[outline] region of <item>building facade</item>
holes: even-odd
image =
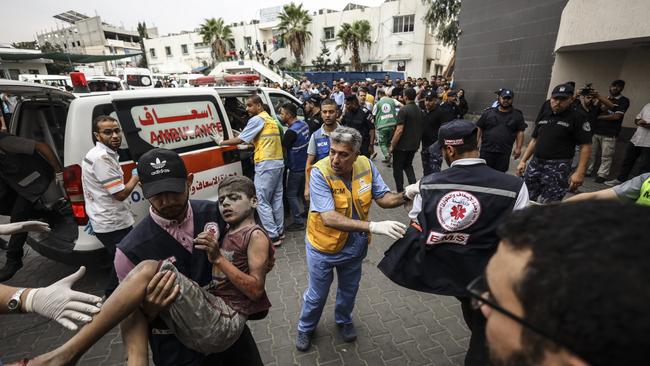
[[[83,14],[72,11],[54,15],[54,18],[62,21],[70,25],[37,34],[38,45],[42,46],[47,42],[51,44],[60,46],[63,52],[93,55],[120,55],[137,54],[141,52],[140,43],[140,37],[137,31],[129,30],[103,22],[100,16],[89,17]],[[106,71],[110,71],[116,67],[123,67],[129,63],[136,66],[140,59],[140,55],[134,55],[133,57],[101,63]],[[149,28],[149,37],[158,37],[156,28]]]
[[[360,58],[365,71],[405,71],[408,76],[428,76],[442,73],[447,66],[452,55],[452,50],[440,44],[435,38],[430,27],[423,21],[427,8],[420,0],[389,0],[376,7],[368,7],[349,3],[342,11],[323,9],[311,14],[312,21],[308,28],[312,35],[305,48],[302,58],[302,67],[307,70],[314,68],[313,61],[320,55],[323,45],[329,49],[332,64],[340,54],[343,65],[349,65],[351,54],[336,47],[339,43],[336,36],[343,23],[351,23],[357,20],[367,20],[371,26],[371,47],[361,46]],[[205,45],[197,31],[145,40],[146,56],[150,67],[156,68],[161,72],[176,72],[181,69],[192,69],[211,61],[209,45]],[[261,49],[266,42],[265,60],[271,59],[277,64],[290,64],[295,60],[288,47],[283,44],[278,29],[277,8],[260,10],[262,21],[256,20],[231,24],[233,36],[229,47],[239,55],[240,50],[244,51],[246,60],[249,56],[248,49],[256,49],[256,42],[260,43]]]
[[[24,60],[0,60],[0,78],[18,80],[18,75],[23,74],[44,75],[48,74],[46,65],[52,63],[52,60],[39,58],[38,59]],[[18,53],[25,54],[23,53],[41,54],[40,50],[18,49],[8,45],[0,44],[0,53]]]

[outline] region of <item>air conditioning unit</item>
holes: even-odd
[[[400,46],[404,43],[400,40],[400,41],[397,42],[397,45]]]

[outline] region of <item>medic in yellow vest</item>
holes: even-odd
[[[650,206],[650,172],[647,172],[611,188],[593,192],[578,194],[567,199],[563,202],[573,202],[592,199],[619,199],[624,201],[633,202],[640,205]]]
[[[283,187],[282,180],[284,168],[284,162],[281,138],[281,131],[278,122],[265,111],[262,99],[257,94],[246,98],[246,110],[251,117],[243,131],[235,138],[220,141],[219,134],[215,139],[216,145],[235,145],[247,143],[252,143],[254,147],[255,176],[254,180],[258,201],[258,212],[261,221],[275,247],[281,245],[284,231]]]
[[[296,342],[297,350],[304,351],[309,349],[312,334],[318,323],[325,304],[333,276],[333,270],[337,270],[338,285],[335,312],[335,319],[342,337],[347,343],[356,340],[356,332],[352,323],[352,312],[361,276],[361,264],[367,253],[370,233],[388,236],[393,239],[402,238],[406,230],[406,224],[396,221],[369,222],[369,210],[374,199],[381,208],[392,208],[402,205],[405,201],[404,193],[391,193],[373,164],[364,156],[360,155],[361,135],[356,129],[345,127],[340,127],[330,134],[330,154],[312,167],[310,175],[310,211],[307,222],[306,245],[306,253],[309,276],[309,283],[304,295]]]

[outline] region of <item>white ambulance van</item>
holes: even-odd
[[[242,159],[251,153],[238,146],[217,147],[210,135],[216,133],[221,134],[227,139],[233,137],[234,125],[240,130],[249,118],[245,114],[245,98],[258,93],[269,106],[272,115],[276,116],[278,105],[287,102],[295,103],[302,115],[302,105],[298,99],[279,89],[247,87],[189,88],[163,88],[91,93],[71,93],[38,84],[0,79],[0,89],[21,97],[8,127],[12,134],[48,143],[53,148],[64,167],[64,177],[67,205],[55,212],[43,212],[42,219],[50,223],[52,231],[46,234],[29,235],[28,243],[39,253],[54,260],[71,264],[106,264],[106,250],[98,240],[84,230],[88,222],[81,177],[81,161],[94,144],[91,121],[99,115],[110,115],[118,119],[123,131],[123,144],[119,150],[120,162],[127,181],[137,160],[144,152],[157,147],[172,149],[181,155],[189,172],[194,173],[194,182],[190,190],[190,198],[217,200],[217,183],[227,175],[242,175]],[[129,201],[137,222],[147,215],[149,205],[138,186],[130,196]]]

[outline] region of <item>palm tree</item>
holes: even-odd
[[[359,52],[360,47],[364,45],[369,48],[371,45],[371,41],[370,37],[371,29],[370,23],[366,20],[358,20],[360,21],[355,21],[351,24],[347,23],[343,23],[340,30],[337,34],[339,41],[339,45],[336,46],[346,52],[349,50],[353,53],[350,59],[352,69],[355,71],[362,71],[362,67]]]
[[[216,18],[207,19],[207,17],[200,26],[199,33],[203,37],[203,42],[211,46],[213,62],[224,60],[227,54],[228,40],[232,38],[232,31],[229,25],[225,25],[223,18],[214,19]]]
[[[312,34],[307,28],[312,19],[307,10],[302,9],[302,3],[297,5],[292,2],[290,4],[284,5],[283,10],[278,16],[280,21],[279,26],[285,44],[288,44],[298,64],[302,63],[302,57],[307,41],[311,38]]]

